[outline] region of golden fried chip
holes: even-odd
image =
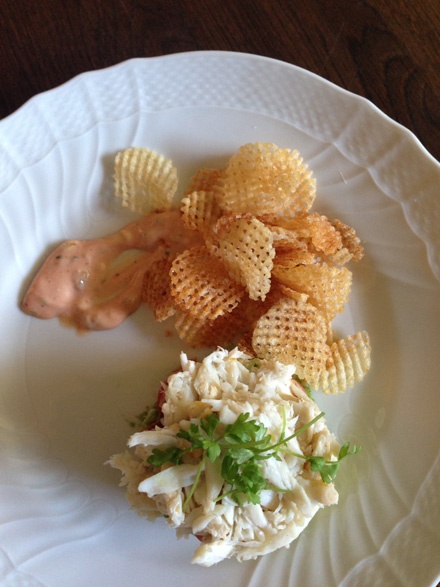
[[[327,332],[326,320],[314,306],[306,302],[288,298],[283,298],[275,304],[257,322],[254,329],[252,339],[252,345],[257,357],[267,359],[275,359],[286,364],[294,364],[299,378],[304,379],[312,388],[317,388],[330,351],[326,342]]]
[[[340,234],[331,223],[326,216],[315,213],[310,215],[309,216],[309,222],[311,226],[311,234],[310,238],[312,244],[316,250],[325,254],[326,255],[331,255],[341,248],[342,248],[342,239]]]
[[[270,288],[270,281],[275,253],[272,233],[264,224],[251,215],[234,216],[224,216],[219,219],[215,227],[215,244],[211,247],[216,256],[225,264],[233,279],[245,286],[250,298],[254,300],[261,298],[263,301]]]
[[[193,191],[182,199],[181,206],[182,217],[185,227],[191,230],[198,230],[204,233],[210,230],[221,215],[221,211],[217,203],[213,192],[201,191]]]
[[[368,333],[363,330],[357,333],[335,341],[330,345],[330,356],[326,363],[326,367],[321,376],[320,385],[324,393],[330,393],[334,394],[346,391],[347,388],[352,388],[356,383],[361,381],[370,368],[371,364],[371,347]]]
[[[170,279],[169,274],[173,259],[172,257],[165,257],[154,262],[145,274],[143,284],[142,297],[146,305],[152,309],[156,320],[163,321],[175,314],[175,308],[174,301],[171,295],[170,286]]]
[[[224,210],[235,213],[250,213],[257,217],[269,214],[276,216],[291,215],[300,210],[308,210],[313,203],[316,193],[316,183],[297,151],[282,149],[271,143],[254,143],[244,145],[231,157],[219,178],[216,193],[219,204]]]
[[[319,309],[328,322],[332,321],[338,312],[342,312],[349,296],[352,280],[352,274],[346,267],[337,267],[319,263],[311,265],[300,265],[292,266],[279,264],[275,258],[272,274],[277,279],[294,290],[307,294],[309,297],[309,301]]]
[[[242,333],[252,332],[256,322],[262,316],[275,304],[281,299],[286,296],[282,290],[279,283],[272,283],[269,291],[264,300],[260,299],[254,300],[245,294],[240,302],[235,311],[239,312],[242,319],[241,328]]]
[[[278,261],[283,264],[308,264],[316,262],[316,256],[314,252],[309,250],[308,242],[298,238],[295,232],[278,226],[269,226],[269,227],[273,235],[274,248],[275,247],[277,256],[284,258]]]
[[[271,224],[275,222],[279,226],[274,226],[272,230],[280,232],[282,230],[286,231],[285,234],[290,234],[295,236],[301,242],[308,245],[310,251],[327,255],[331,255],[343,247],[341,234],[324,214],[301,212],[290,218],[275,219],[272,217],[267,217],[265,221]]]
[[[171,161],[154,151],[144,148],[131,148],[118,153],[115,159],[114,179],[115,189],[115,195],[122,200],[122,205],[139,214],[145,214],[154,210],[165,210],[170,208],[178,185],[177,172]]]
[[[309,239],[311,235],[311,223],[310,219],[313,214],[306,211],[299,211],[293,216],[285,216],[279,217],[272,214],[267,214],[260,219],[267,224],[273,226],[274,229],[278,228],[282,228],[291,233],[297,238],[305,240]]]
[[[220,178],[222,174],[222,169],[202,168],[198,169],[191,179],[189,184],[185,190],[184,195],[188,195],[195,191],[202,191],[209,192],[213,191],[218,184]]]
[[[211,255],[205,246],[198,246],[184,251],[175,258],[170,269],[171,294],[177,307],[184,312],[202,321],[213,320],[222,314],[229,313],[239,302],[244,293],[244,288],[230,278],[228,273],[220,261]]]
[[[261,220],[270,225],[273,232],[279,234],[277,240],[281,240],[280,247],[284,244],[282,237],[283,233],[287,239],[289,235],[294,235],[303,243],[307,243],[310,251],[329,263],[341,266],[351,260],[358,261],[363,257],[363,247],[354,229],[337,219],[329,220],[326,216],[315,213],[301,212],[292,217],[277,218],[272,215],[268,215]]]
[[[274,265],[280,273],[285,272],[289,273],[290,269],[298,265],[313,265],[316,261],[316,256],[308,250],[308,248],[306,244],[300,241],[291,241],[289,245],[286,241],[281,245],[275,245],[276,251],[276,255],[274,259]]]
[[[191,346],[196,347],[201,346],[199,347],[205,346],[202,340],[203,336],[203,330],[207,323],[207,321],[198,318],[188,313],[178,311],[175,326],[177,333],[181,339]]]
[[[192,178],[183,195],[180,209],[184,227],[204,243],[155,262],[145,274],[143,298],[159,321],[176,314],[175,328],[180,338],[192,347],[209,347],[235,345],[256,357],[274,359],[295,365],[297,375],[313,388],[329,393],[344,391],[362,379],[370,367],[370,343],[366,331],[334,341],[331,323],[336,314],[344,309],[351,287],[352,273],[343,266],[350,260],[358,261],[363,256],[363,248],[354,230],[339,220],[330,220],[323,214],[309,212],[316,195],[316,182],[298,152],[280,148],[271,143],[246,144],[234,154],[223,169],[199,169]],[[170,209],[177,186],[177,175],[172,163],[149,149],[134,148],[118,153],[115,163],[115,191],[124,206],[143,214],[156,209]]]
[[[256,321],[284,296],[278,287],[273,287],[269,292],[265,300],[251,300],[248,295],[244,295],[236,306],[231,312],[218,317],[214,320],[202,320],[187,313],[178,312],[176,323],[176,329],[180,337],[192,346],[231,346],[235,344],[242,344],[247,339],[248,351],[251,347],[252,331]]]
[[[294,231],[278,226],[272,225],[266,222],[266,217],[259,217],[259,220],[263,222],[271,230],[273,237],[274,246],[278,249],[286,248],[295,247],[305,247],[306,245],[298,239],[296,234]]]
[[[243,335],[238,341],[236,347],[242,352],[252,357],[255,356],[255,352],[252,346],[252,332],[248,332],[243,334]]]
[[[179,337],[192,347],[211,347],[222,346],[224,347],[233,346],[237,340],[242,327],[242,318],[235,308],[231,313],[220,315],[215,320],[207,319],[201,319],[191,314],[183,312],[178,312],[175,327]]]
[[[334,254],[333,261],[341,266],[351,260],[356,261],[356,262],[362,259],[364,252],[363,246],[354,229],[337,219],[333,219],[331,223],[341,236],[342,247]]]
[[[278,292],[279,297],[284,297],[292,299],[302,303],[307,302],[309,297],[307,294],[299,292],[294,290],[282,283],[278,282],[275,279],[272,284],[271,292],[273,290]]]

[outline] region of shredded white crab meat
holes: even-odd
[[[127,498],[139,514],[149,517],[164,515],[169,525],[177,529],[179,535],[195,534],[201,541],[192,558],[193,563],[210,566],[232,556],[241,561],[255,558],[291,544],[305,528],[320,508],[337,503],[338,495],[333,483],[325,484],[317,472],[312,472],[304,459],[280,452],[280,460],[273,458],[262,461],[264,476],[270,486],[284,491],[262,490],[259,504],[246,503],[240,506],[227,496],[216,502],[224,489],[219,460],[207,464],[186,509],[183,505],[196,476],[197,462],[164,467],[159,471],[146,462],[155,447],[165,448],[177,443],[176,434],[180,428],[188,428],[191,422],[199,423],[201,418],[215,411],[223,424],[233,423],[241,413],[249,413],[251,418],[263,424],[275,442],[284,426],[286,438],[318,415],[321,410],[293,378],[295,367],[272,361],[256,360],[236,349],[230,352],[219,348],[200,362],[189,360],[185,353],[181,353],[181,370],[169,377],[162,408],[164,427],[134,434],[128,441],[129,450],[110,459],[109,464],[123,472],[121,484],[127,487]],[[339,447],[334,435],[328,431],[323,417],[287,443],[291,452],[334,459],[338,453]]]

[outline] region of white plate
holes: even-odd
[[[2,585],[50,586],[193,585],[256,587],[294,585],[429,585],[440,577],[440,392],[439,334],[440,330],[440,167],[409,132],[391,121],[368,102],[294,66],[261,57],[233,53],[203,52],[129,61],[105,70],[87,73],[54,90],[38,96],[0,124],[1,377],[0,398],[0,581]],[[112,200],[112,164],[115,151],[134,145],[152,147],[175,161],[183,183],[198,166],[221,164],[242,143],[265,140],[299,149],[317,177],[319,195],[314,208],[352,224],[365,243],[366,258],[354,268],[355,284],[348,310],[340,321],[341,330],[368,329],[373,343],[373,368],[364,383],[345,395],[318,399],[339,438],[363,444],[363,453],[346,461],[338,477],[339,506],[322,511],[292,547],[251,563],[225,562],[210,570],[188,564],[196,542],[176,539],[164,523],[142,521],[127,507],[117,472],[102,463],[112,454],[122,450],[130,431],[125,419],[139,412],[153,396],[160,379],[176,365],[180,344],[176,337],[166,337],[167,326],[157,326],[143,308],[116,331],[79,336],[53,321],[34,320],[19,312],[18,303],[32,274],[49,250],[63,238],[99,236],[123,225],[129,218]]]

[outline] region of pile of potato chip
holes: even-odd
[[[228,346],[235,344],[257,358],[270,358],[296,366],[298,377],[311,387],[329,393],[341,392],[361,381],[369,369],[371,349],[368,335],[364,330],[343,338],[336,337],[331,324],[347,303],[352,283],[352,273],[346,266],[349,261],[357,262],[363,257],[363,248],[353,228],[341,222],[310,211],[316,196],[316,182],[297,151],[278,147],[270,142],[242,145],[222,169],[199,169],[182,196],[180,208],[185,228],[200,232],[204,244],[159,261],[147,271],[144,281],[144,301],[153,311],[156,319],[161,321],[174,316],[176,330],[181,338],[193,347]],[[140,213],[171,208],[177,187],[177,173],[171,162],[154,152],[144,148],[133,148],[118,154],[115,163],[115,192],[124,205]]]

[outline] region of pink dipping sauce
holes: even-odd
[[[63,243],[49,255],[32,282],[21,303],[21,309],[26,313],[41,319],[57,318],[80,331],[113,329],[141,306],[144,274],[156,260],[202,243],[198,232],[187,230],[183,224],[179,210],[152,213],[132,222],[114,234],[93,240],[70,240]]]

